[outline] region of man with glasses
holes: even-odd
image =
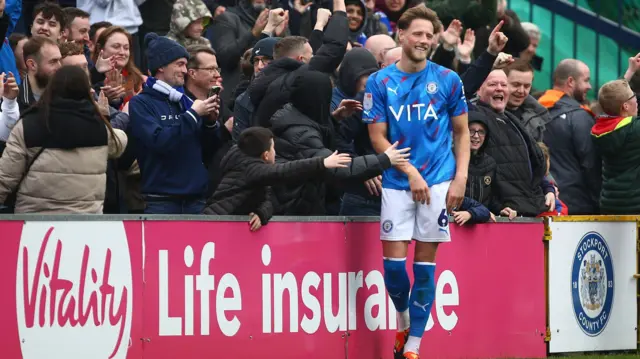
[[[598,102],[604,114],[597,117],[596,122],[591,131],[591,135],[596,148],[602,156],[603,168],[603,179],[602,190],[599,202],[602,214],[635,214],[640,213],[640,193],[637,189],[637,180],[640,175],[640,168],[638,164],[640,160],[640,121],[638,117],[638,100],[626,80],[614,80],[603,85],[600,89],[598,95]]]

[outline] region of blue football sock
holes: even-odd
[[[409,303],[410,282],[406,266],[406,258],[384,258],[384,279],[386,288],[393,302],[397,312],[403,312],[408,309]]]
[[[410,331],[409,335],[414,337],[421,338],[425,330],[433,303],[435,296],[435,263],[422,262],[413,264],[414,272],[414,283],[409,300],[410,304],[409,310],[410,322]]]

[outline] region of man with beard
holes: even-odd
[[[64,30],[66,27],[66,20],[65,15],[62,9],[58,4],[47,2],[37,5],[34,11],[34,20],[31,29],[31,33],[33,37],[46,37],[56,42],[60,40]]]
[[[595,123],[594,116],[588,108],[582,105],[586,100],[586,94],[591,89],[590,80],[590,71],[587,65],[580,61],[573,59],[565,59],[559,63],[553,75],[553,89],[546,91],[539,101],[542,105],[548,109],[551,120],[545,125],[544,142],[549,148],[551,163],[550,171],[556,182],[558,187],[564,194],[563,199],[567,205],[570,215],[586,215],[599,213],[599,198],[602,181],[601,168],[601,162],[591,137],[591,129]]]
[[[20,90],[17,99],[13,99],[5,98],[2,107],[3,112],[0,115],[0,126],[5,126],[9,129],[13,128],[22,113],[39,99],[47,85],[49,80],[53,75],[61,66],[61,55],[57,43],[46,37],[33,37],[26,42],[23,48],[23,54],[27,70],[27,76],[20,85]],[[4,142],[8,138],[0,138]]]
[[[210,121],[209,115],[218,109],[217,95],[212,96],[204,100],[193,100],[183,93],[189,55],[185,48],[176,42],[149,32],[145,37],[145,44],[149,70],[152,77],[148,78],[142,92],[131,99],[129,107],[132,134],[142,179],[141,190],[147,206],[144,212],[150,214],[199,214],[204,209],[208,180],[203,155],[210,153],[214,145],[218,127],[215,121]]]

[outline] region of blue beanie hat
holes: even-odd
[[[270,37],[259,40],[252,49],[251,59],[252,64],[256,56],[264,56],[273,59],[275,44],[282,38],[278,37]]]
[[[185,48],[176,42],[166,37],[159,36],[155,33],[149,33],[145,35],[144,42],[147,58],[148,68],[153,76],[158,69],[167,65],[181,58],[189,59],[189,54]]]

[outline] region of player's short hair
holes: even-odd
[[[598,93],[598,102],[603,112],[608,115],[613,116],[619,115],[622,106],[625,102],[629,101],[634,94],[626,80],[619,79],[608,82],[601,87]]]
[[[61,55],[61,59],[63,59],[70,56],[83,55],[84,57],[84,51],[83,46],[75,42],[63,42],[58,45]]]
[[[110,22],[106,21],[101,21],[95,23],[90,26],[89,35],[90,40],[94,43],[97,41],[96,37],[97,31],[104,28],[108,28],[114,25]]]
[[[78,8],[73,7],[69,7],[62,10],[65,16],[65,22],[68,29],[76,18],[85,18],[89,19],[91,15],[87,12]]]
[[[58,47],[58,43],[48,38],[44,37],[31,37],[25,44],[23,48],[23,58],[26,63],[29,58],[34,58],[38,63],[41,59],[41,51],[44,46],[49,45]]]
[[[196,68],[200,66],[200,62],[197,55],[201,53],[206,53],[211,55],[216,56],[216,52],[210,46],[206,45],[190,45],[186,49],[190,56],[187,63],[187,68],[192,69]]]
[[[62,9],[57,3],[49,2],[43,2],[35,7],[33,13],[33,19],[35,19],[39,13],[45,20],[49,20],[53,18],[60,24],[60,29],[65,29],[67,25],[66,22],[66,18],[65,14]]]
[[[407,30],[411,24],[414,20],[421,19],[429,21],[432,23],[434,30],[434,34],[438,33],[442,31],[443,27],[442,23],[438,17],[437,13],[431,9],[427,8],[425,4],[421,4],[405,11],[400,18],[397,23],[397,28],[401,30]]]
[[[253,157],[260,157],[265,152],[270,150],[271,146],[271,142],[274,138],[273,134],[269,129],[261,127],[252,127],[247,129],[246,129],[240,134],[237,145],[240,150],[241,151],[248,156]]]
[[[274,46],[273,58],[276,60],[280,58],[291,56],[292,54],[297,52],[301,53],[304,49],[304,45],[308,43],[308,39],[304,37],[300,36],[287,36],[278,41]]]
[[[534,72],[533,68],[529,62],[520,58],[516,58],[514,62],[504,68],[504,72],[506,73],[507,77],[511,71],[528,72]]]

